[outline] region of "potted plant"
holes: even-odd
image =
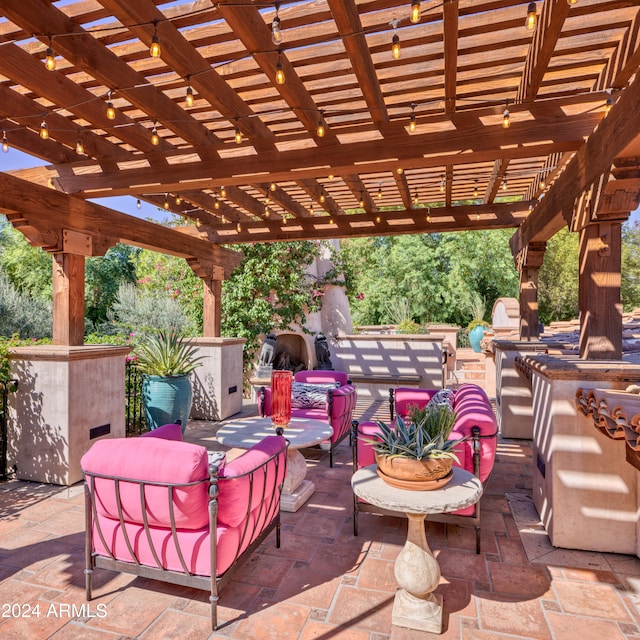
[[[153,430],[164,424],[180,422],[184,434],[190,412],[193,396],[192,384],[189,374],[201,364],[202,357],[197,356],[198,348],[173,330],[150,335],[136,350],[137,361],[136,366],[143,375],[142,398],[146,422],[149,429]]]
[[[377,420],[380,431],[373,437],[363,437],[362,439],[372,444],[380,476],[391,485],[397,487],[418,490],[434,489],[443,486],[451,479],[453,462],[458,460],[453,448],[462,440],[448,440],[456,419],[456,414],[448,404],[427,405],[421,409],[416,406],[410,406],[407,422],[398,416],[392,426]]]
[[[486,300],[476,292],[473,292],[468,300],[467,307],[471,313],[472,319],[467,326],[467,332],[469,337],[469,341],[474,352],[481,352],[480,343],[486,331],[490,325],[483,319],[486,311]]]

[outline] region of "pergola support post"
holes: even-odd
[[[75,346],[84,345],[84,278],[85,256],[77,254],[62,252],[53,254],[53,275],[52,279],[53,299],[53,345]]]
[[[580,231],[579,254],[579,300],[580,322],[580,358],[588,360],[620,360],[622,355],[622,307],[620,294],[621,274],[621,222],[613,221],[585,225]]]
[[[546,247],[546,242],[535,242],[530,244],[518,256],[516,261],[519,271],[519,294],[520,316],[520,340],[525,341],[539,340],[540,328],[538,309],[538,273],[543,260]]]
[[[220,337],[221,333],[221,308],[222,280],[218,279],[203,278],[203,337]]]

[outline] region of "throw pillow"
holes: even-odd
[[[427,406],[429,408],[440,405],[444,405],[449,407],[453,412],[454,404],[454,394],[453,390],[449,389],[443,389],[436,392],[431,398]]]
[[[340,386],[340,383],[311,384],[296,382],[292,382],[292,408],[322,408],[326,407],[327,401],[327,394],[329,390]]]

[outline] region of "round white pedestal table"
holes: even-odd
[[[302,418],[292,418],[288,426],[284,428],[283,435],[289,442],[287,454],[287,470],[281,498],[281,511],[296,512],[316,490],[312,481],[306,479],[307,468],[305,459],[298,450],[312,446],[331,438],[334,429],[327,423],[317,420]],[[236,420],[225,421],[222,426],[216,433],[216,439],[225,446],[248,449],[259,442],[265,437],[276,433],[271,417],[249,417]]]
[[[442,633],[442,595],[434,593],[440,581],[440,568],[427,543],[424,524],[425,517],[430,514],[454,511],[478,502],[484,490],[478,478],[463,469],[453,467],[453,479],[442,488],[430,491],[414,491],[396,488],[387,484],[377,473],[377,465],[373,464],[357,471],[352,477],[352,487],[355,494],[369,503],[388,510],[404,512],[408,519],[407,541],[396,559],[394,572],[399,588],[396,592],[391,623],[400,626],[435,633]]]

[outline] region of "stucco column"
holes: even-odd
[[[78,346],[84,344],[84,276],[85,256],[65,252],[53,254],[53,275],[52,279],[53,299],[53,345]]]

